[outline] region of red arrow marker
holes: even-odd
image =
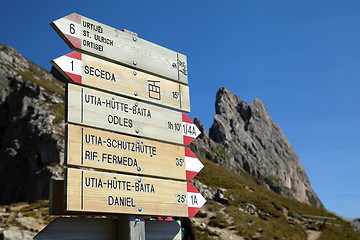
[[[62,23],[62,26],[65,27],[66,31],[63,31],[63,29],[59,29],[55,28],[56,25],[54,24],[55,31],[59,34],[63,33],[64,35],[63,39],[68,45],[72,45],[75,48],[81,49],[81,16],[77,14],[74,13],[63,17],[64,21],[64,23]]]
[[[193,185],[192,183],[188,182],[187,184],[187,188],[188,206],[188,216],[190,217],[194,217],[199,210],[206,202],[205,198],[203,197]]]
[[[192,180],[204,166],[203,165],[195,155],[189,148],[185,147],[185,158],[186,176],[186,180]]]
[[[196,139],[201,132],[200,131],[192,121],[189,117],[188,115],[183,113],[182,116],[183,137],[183,142],[185,145],[189,145],[194,139]]]
[[[82,83],[82,54],[78,52],[72,51],[74,52],[69,53],[54,60],[51,62],[53,63],[60,68],[60,70],[64,72],[71,80],[77,83]]]

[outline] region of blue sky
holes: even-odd
[[[273,119],[283,130],[299,157],[309,177],[313,188],[328,209],[346,217],[360,217],[360,182],[356,179],[360,172],[360,112],[359,108],[360,98],[360,47],[360,1],[355,0],[339,1],[328,0],[322,1],[295,0],[291,1],[246,0],[232,1],[86,1],[12,1],[4,0],[2,4],[0,43],[11,45],[27,58],[48,70],[52,67],[49,61],[71,51],[67,46],[49,25],[52,21],[74,12],[118,29],[126,28],[138,33],[139,37],[187,55],[191,98],[191,118],[197,116],[208,130],[213,122],[215,95],[220,87],[225,86],[242,99],[250,102],[255,98],[261,98]]]

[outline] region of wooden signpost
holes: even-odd
[[[179,82],[186,84],[188,83],[187,64],[186,56],[129,34],[74,13],[54,21],[51,25],[54,29],[68,45],[72,49],[82,52],[130,67],[148,72]]]
[[[51,62],[67,79],[75,84],[67,84],[66,101],[66,152],[65,161],[67,167],[64,181],[50,181],[50,213],[72,215],[86,214],[95,215],[116,214],[117,219],[95,219],[57,218],[34,238],[37,239],[144,239],[169,239],[180,239],[178,222],[168,223],[162,221],[145,223],[143,215],[160,216],[193,217],[206,201],[191,183],[186,181],[191,179],[204,167],[187,146],[201,133],[185,112],[190,112],[187,64],[186,56],[139,38],[136,34],[118,30],[74,13],[55,21],[50,24],[68,45],[79,52],[72,52],[56,59]]]
[[[65,209],[69,211],[106,213],[118,213],[148,215],[157,216],[155,215],[166,216],[193,217],[206,201],[190,182],[169,180],[131,175],[84,170],[68,168],[66,174],[66,194]]]
[[[67,121],[71,123],[79,124],[113,131],[167,142],[171,143],[188,145],[200,134],[200,130],[196,126],[186,114],[144,103],[136,101],[126,98],[73,84],[68,84],[67,95]]]
[[[52,61],[52,64],[69,80],[84,85],[108,91],[128,97],[186,112],[190,112],[189,88],[185,85],[181,84],[140,71],[106,61],[77,52],[71,52]]]
[[[121,172],[154,176],[184,180],[190,180],[203,168],[202,164],[191,151],[189,148],[182,146],[165,143],[146,139],[142,139],[115,133],[69,124],[68,123],[66,131],[66,154],[66,164],[71,166],[86,167]]]

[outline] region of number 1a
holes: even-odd
[[[198,205],[198,203],[197,199],[195,195],[191,195],[191,199],[192,205]]]

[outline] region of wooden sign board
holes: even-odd
[[[72,239],[81,240],[114,240],[123,239],[127,238],[123,234],[118,232],[119,220],[115,219],[93,218],[75,217],[60,217],[56,218],[35,236],[34,239],[41,240],[74,240]],[[175,221],[157,221],[145,220],[145,236],[147,240],[158,240],[162,239],[173,240],[181,240],[181,229],[179,223]],[[134,221],[131,221],[132,225],[134,225]]]
[[[200,134],[200,130],[195,125],[186,114],[144,103],[132,100],[112,94],[106,93],[72,84],[68,84],[67,95],[67,121],[71,123],[79,124],[132,135],[178,144],[188,145]]]
[[[87,86],[93,87],[136,99],[167,107],[186,112],[190,112],[189,90],[188,86],[167,80],[141,71],[137,71],[133,69],[106,61],[77,52],[73,52],[53,60],[52,63],[68,80]]]
[[[110,173],[95,171],[68,168],[66,172],[65,183],[66,205],[65,209],[69,211],[111,213],[136,214],[140,215],[167,216],[193,217],[200,208],[204,205],[206,201],[190,182],[186,182],[130,175]]]
[[[186,56],[129,34],[74,13],[50,23],[51,25],[64,41],[73,49],[82,52],[127,66],[138,69],[179,82],[186,84],[188,83],[187,63]]]
[[[67,165],[100,169],[121,172],[153,176],[183,180],[190,180],[203,168],[202,164],[191,151],[189,148],[182,146],[124,135],[71,124],[68,124],[66,128],[66,163]]]

